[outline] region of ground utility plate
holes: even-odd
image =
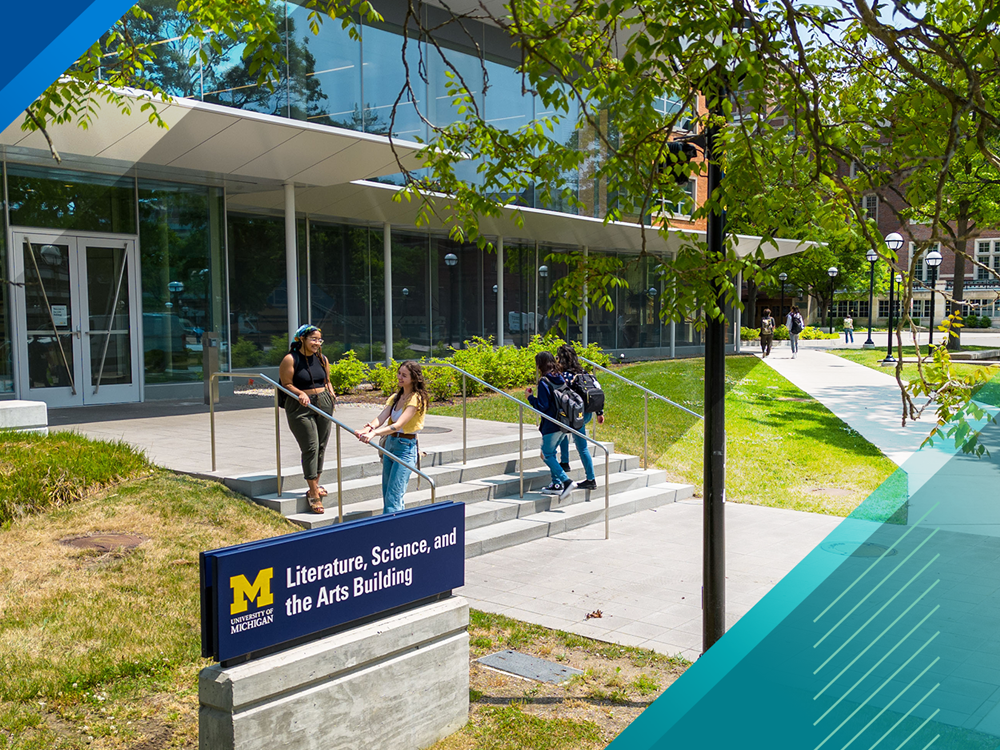
[[[480,664],[502,671],[533,680],[557,684],[564,682],[574,675],[585,673],[581,670],[541,659],[511,650],[507,650],[488,655],[477,660]]]

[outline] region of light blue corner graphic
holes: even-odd
[[[1000,747],[1000,426],[988,422],[975,425],[991,456],[982,458],[967,457],[945,441],[917,452],[608,747],[612,750],[695,748],[706,750],[876,750],[987,750]],[[977,393],[977,402],[995,412],[1000,400],[1000,384],[995,380]]]
[[[41,3],[18,3],[16,8],[4,7],[0,14],[8,39],[0,49],[0,67],[4,72],[0,80],[0,129],[7,127],[35,98],[72,65],[75,60],[119,19],[134,4],[133,0],[55,0]]]

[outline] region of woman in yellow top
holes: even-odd
[[[403,497],[407,487],[412,467],[416,466],[418,451],[416,435],[423,427],[429,400],[421,368],[417,362],[407,361],[399,366],[397,379],[399,391],[388,399],[381,414],[354,434],[363,442],[368,443],[375,437],[386,436],[384,448],[402,461],[404,465],[383,457],[382,489],[384,501],[383,514],[394,513],[404,509]]]

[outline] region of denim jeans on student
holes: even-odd
[[[560,431],[542,435],[541,450],[544,462],[550,470],[552,481],[563,484],[569,480],[568,475],[562,470],[556,455],[560,441],[565,438],[565,434]]]
[[[844,329],[845,339],[845,343],[853,343],[853,329]]]
[[[590,453],[588,441],[567,432],[560,443],[560,455],[561,463],[569,463],[569,439],[572,437],[588,480],[594,480],[595,477],[592,457]],[[586,424],[590,422],[594,413],[585,413],[584,418],[584,425],[579,431],[586,436]]]
[[[383,514],[395,513],[404,509],[404,496],[412,470],[384,456],[382,470],[382,488],[384,503]],[[417,458],[417,441],[413,439],[400,438],[395,436],[388,436],[384,448],[411,467],[415,467]]]
[[[791,348],[792,353],[795,354],[798,352],[799,333],[790,333],[789,337]]]

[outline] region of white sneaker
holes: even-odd
[[[575,484],[571,479],[563,486],[561,490],[558,494],[559,500],[563,500],[567,498],[574,488]]]
[[[556,481],[540,490],[540,494],[557,496],[564,490],[561,484]]]

